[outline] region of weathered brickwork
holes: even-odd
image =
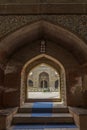
[[[85,40],[87,40],[87,15],[8,15],[6,16],[0,16],[0,38],[5,37],[3,36],[7,35],[12,32],[24,26],[34,22],[37,21],[41,20],[45,20],[53,23],[65,28],[74,33],[78,36]]]

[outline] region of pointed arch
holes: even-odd
[[[22,78],[21,83],[21,91],[22,89],[21,94],[22,98],[21,96],[22,102],[23,104],[26,100],[27,102],[27,87],[26,89],[27,83],[26,85],[27,81],[27,77],[32,68],[33,68],[38,65],[42,63],[43,63],[47,64],[51,66],[55,69],[57,70],[60,75],[61,88],[61,92],[62,94],[61,99],[64,101],[65,105],[67,101],[66,92],[66,81],[65,74],[65,70],[63,66],[59,61],[54,58],[50,56],[45,54],[40,54],[42,55],[39,55],[33,58],[26,63],[23,68],[21,74],[21,80]]]
[[[18,30],[12,33],[3,39],[0,43],[0,50],[4,56],[3,58],[11,56],[17,49],[25,45],[27,41],[29,43],[30,43],[34,41],[38,41],[37,40],[42,38],[43,39],[48,39],[54,42],[55,42],[64,48],[68,51],[72,52],[72,53],[77,59],[79,63],[83,63],[87,61],[87,47],[85,42],[81,40],[81,39],[71,32],[59,26],[49,22],[42,20],[40,20],[40,21],[33,23],[30,24],[21,28]],[[79,56],[80,54],[80,58]]]
[[[35,66],[44,61],[46,63],[58,70],[58,71],[61,75],[62,78],[64,75],[66,64],[70,64],[69,65],[73,63],[72,68],[68,68],[68,66],[67,65],[68,74],[70,74],[69,72],[70,70],[73,74],[74,73],[74,69],[79,72],[79,65],[80,65],[87,63],[87,46],[85,42],[71,32],[59,26],[43,20],[40,21],[36,22],[26,26],[14,32],[6,37],[2,40],[1,39],[0,46],[1,58],[2,62],[6,57],[9,61],[9,57],[13,55],[15,52],[16,50],[18,53],[19,49],[19,48],[23,48],[28,42],[28,44],[30,48],[30,44],[34,41],[46,39],[50,41],[52,41],[51,51],[50,52],[50,48],[48,53],[44,54],[39,53],[38,57],[37,55],[38,53],[34,55],[30,52],[31,53],[27,56],[31,55],[31,57],[27,58],[29,60],[25,65],[23,64],[27,61],[23,61],[22,65],[19,64],[20,60],[18,62],[18,66],[14,59],[13,58],[14,62],[13,62],[12,67],[16,66],[18,70],[20,68],[21,68],[20,66],[24,65],[25,69],[24,68],[22,72],[26,73]],[[78,62],[79,64],[74,66],[74,64],[73,60],[69,62],[70,57],[71,59],[72,59],[71,55],[70,56],[66,54],[67,55],[67,57],[63,65],[64,56],[60,63],[58,58],[60,57],[61,59],[61,56],[57,57],[56,55],[58,51],[58,46],[56,49],[56,45],[62,46],[61,47],[62,49],[64,48],[67,52],[71,52],[69,53],[72,54],[72,56],[76,58],[76,63]],[[23,93],[22,85],[20,88],[20,78],[18,82],[18,86],[20,89],[20,94],[17,96],[21,95],[21,99],[22,98],[24,99],[20,101],[25,101],[25,89]],[[68,86],[70,86],[70,79],[66,79],[68,82],[69,80]],[[61,55],[66,53],[65,52],[64,49],[61,54]],[[8,69],[12,69],[12,71],[8,73],[12,73],[13,69],[8,67]],[[22,77],[24,81],[26,78],[26,77]],[[53,46],[55,45],[52,43],[56,43],[55,48]],[[7,74],[7,79],[8,81],[9,77]],[[9,83],[8,84],[8,86],[11,86]],[[56,50],[56,53],[53,52]],[[16,60],[18,60],[19,56]],[[67,84],[63,84],[63,86],[65,85]],[[16,83],[15,86],[17,86]],[[15,62],[15,65],[13,65],[14,64]],[[26,86],[25,83],[24,85]],[[36,47],[35,45],[34,47]],[[73,71],[72,69],[73,67]],[[68,78],[70,78],[69,76]],[[64,95],[66,95],[65,93]],[[21,56],[21,53],[20,54]],[[46,55],[47,54],[49,55]],[[25,57],[24,58],[25,60]],[[17,77],[16,78],[17,80]],[[66,86],[65,87],[66,89]],[[65,97],[66,99],[66,96]]]

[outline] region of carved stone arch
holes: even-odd
[[[66,76],[66,80],[68,92],[66,91],[64,91],[68,93],[68,97],[73,97],[70,92],[72,80],[72,77],[74,78],[73,80],[75,80],[75,75],[77,79],[77,74],[76,74],[73,72],[80,73],[78,72],[82,70],[80,68],[83,64],[83,66],[87,64],[87,46],[85,42],[71,32],[59,26],[43,20],[37,22],[29,24],[29,25],[22,28],[12,33],[0,41],[0,60],[3,61],[2,63],[6,61],[10,62],[9,58],[10,59],[14,60],[12,64],[7,66],[6,69],[5,81],[7,86],[12,87],[12,86],[9,81],[12,79],[8,77],[12,74],[17,81],[17,82],[14,83],[14,88],[15,86],[18,88],[17,95],[19,99],[15,100],[15,102],[18,101],[19,105],[22,101],[24,102],[25,101],[25,97],[23,97],[22,93],[24,88],[24,92],[26,93],[24,87],[22,90],[22,87],[20,85],[21,75],[20,77],[21,70],[19,70],[20,66],[22,66],[21,69],[23,70],[24,68],[22,69],[23,66],[26,68],[25,73],[29,72],[28,70],[39,64],[43,61],[51,65],[61,73],[61,80],[64,76],[64,71],[60,71],[58,70],[63,70],[65,69],[67,75]],[[14,54],[17,52],[19,52],[19,48],[23,48],[26,44],[28,44],[30,48],[32,42],[34,41],[41,40],[45,39],[51,41],[52,41],[53,46],[47,50],[46,55],[41,54],[40,52],[38,53],[34,53],[32,54],[31,50],[28,55],[21,60],[18,59],[22,56],[21,52],[20,55],[16,55],[19,57],[15,57]],[[64,50],[62,54],[58,53],[58,47],[59,45],[63,50],[63,48],[68,52],[69,52],[66,58],[64,58],[65,52]],[[15,67],[16,67],[16,73],[14,76],[14,72],[12,72]],[[35,49],[39,48],[36,46],[34,46]],[[73,103],[75,102],[75,99],[70,98],[73,100],[74,100]],[[60,61],[61,58],[61,64],[57,61]],[[57,46],[57,48],[55,45],[54,47],[54,42]],[[25,63],[29,60],[28,64]],[[59,57],[57,57],[57,54],[59,54]],[[61,57],[61,56],[63,56],[63,60]],[[18,66],[17,63],[16,63],[18,60]],[[72,65],[72,68],[69,67]],[[66,84],[65,83],[65,88],[66,88]],[[23,92],[24,96],[26,95]],[[72,63],[71,61],[70,59],[72,59]],[[61,65],[62,63],[63,67]],[[8,73],[8,71],[9,72],[9,76]],[[27,78],[25,77],[24,77],[25,79]],[[64,84],[62,85],[63,87],[64,85]],[[65,92],[64,95],[66,95]],[[59,58],[60,56],[60,59],[57,58]],[[68,66],[65,65],[70,65]],[[8,85],[7,83],[8,80]],[[64,60],[64,64],[63,62]],[[66,69],[67,67],[67,71]],[[20,93],[19,91],[20,89]]]
[[[60,78],[61,90],[61,98],[65,104],[67,104],[66,89],[66,83],[65,70],[63,66],[59,61],[54,58],[50,56],[45,54],[40,54],[42,55],[39,55],[33,58],[26,63],[22,70],[22,73],[21,74],[25,76],[23,81],[20,83],[22,83],[21,86],[22,93],[23,95],[21,95],[22,97],[21,96],[22,102],[22,103],[26,101],[27,101],[27,88],[26,90],[27,77],[29,73],[31,70],[32,69],[36,66],[42,63],[45,63],[51,66],[55,69],[56,69],[59,74],[60,74]],[[24,95],[25,95],[26,96],[22,96]]]

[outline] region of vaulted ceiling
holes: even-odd
[[[71,32],[59,26],[53,24],[46,21],[40,21],[33,23],[22,28],[12,33],[3,39],[0,43],[0,61],[2,61],[6,59],[10,59],[8,58],[14,55],[14,54],[18,52],[26,46],[32,46],[30,45],[36,41],[41,40],[45,39],[43,40],[51,41],[51,43],[55,43],[50,49],[54,49],[53,48],[54,45],[54,48],[58,48],[56,47],[59,46],[64,49],[75,57],[78,63],[83,64],[87,62],[87,47],[86,43],[79,38]]]

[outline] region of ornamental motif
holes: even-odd
[[[1,38],[19,29],[24,26],[28,25],[34,22],[38,21],[42,19],[60,26],[63,27],[68,30],[74,33],[78,36],[84,39],[85,40],[87,40],[87,15],[5,15],[7,16],[3,15],[5,16],[0,16],[0,38]]]

